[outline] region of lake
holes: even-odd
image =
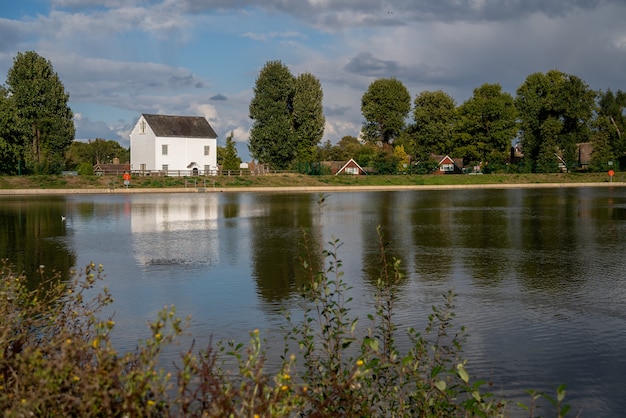
[[[326,243],[337,238],[341,243],[338,252],[353,301],[352,314],[365,321],[373,301],[373,291],[380,269],[379,225],[390,257],[402,259],[403,278],[396,319],[400,329],[424,327],[431,305],[441,303],[443,293],[452,288],[456,294],[456,323],[467,327],[469,335],[463,350],[471,376],[493,382],[492,392],[529,403],[524,389],[541,389],[553,394],[557,385],[566,383],[572,414],[591,417],[621,416],[626,405],[626,359],[623,353],[626,339],[626,187],[581,187],[577,188],[436,190],[365,192],[293,193],[247,192],[159,194],[119,194],[19,197],[0,196],[0,258],[6,258],[32,277],[40,264],[68,276],[69,269],[92,262],[105,265],[106,283],[114,297],[115,343],[119,350],[133,349],[139,339],[149,336],[147,325],[164,306],[174,304],[180,316],[191,315],[190,337],[182,342],[185,349],[193,338],[201,348],[211,335],[217,340],[233,339],[247,343],[249,330],[258,329],[269,341],[268,354],[281,352],[280,326],[284,324],[281,308],[297,310],[298,286],[306,280],[300,266],[304,232],[311,249],[330,248]]]

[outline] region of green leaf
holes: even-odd
[[[464,368],[462,364],[458,364],[457,367],[457,372],[460,378],[467,384],[469,381],[469,376],[467,372]]]
[[[442,392],[444,392],[445,391],[447,386],[445,381],[441,380],[437,380],[434,385],[438,389]]]

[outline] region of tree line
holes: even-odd
[[[378,173],[391,174],[406,171],[429,172],[433,167],[432,155],[445,155],[463,159],[464,166],[480,166],[483,171],[554,172],[565,166],[568,170],[579,168],[579,143],[591,143],[591,162],[584,168],[595,171],[626,168],[626,93],[620,90],[594,91],[579,77],[556,70],[529,75],[517,90],[515,97],[503,91],[499,84],[485,84],[475,89],[471,97],[459,105],[445,91],[422,91],[412,100],[408,89],[397,78],[383,78],[373,81],[361,98],[362,126],[360,133],[342,138],[334,145],[329,140],[321,144],[324,133],[323,93],[320,81],[310,72],[294,76],[281,61],[268,61],[258,74],[248,113],[253,122],[250,133],[249,150],[254,159],[275,169],[293,169],[304,163],[354,158],[362,167],[371,167]],[[111,163],[115,158],[128,163],[129,152],[116,141],[97,138],[85,143],[74,141],[75,127],[68,94],[50,62],[33,51],[17,54],[7,76],[6,85],[0,85],[0,174],[56,173],[73,168],[88,172],[93,165]],[[218,162],[236,170],[239,161],[231,132],[224,147],[218,147]],[[521,152],[518,159],[512,159],[511,147],[515,145]]]
[[[499,84],[485,84],[473,90],[473,95],[459,106],[449,94],[441,90],[419,92],[412,101],[408,89],[397,78],[381,78],[372,82],[361,98],[361,111],[364,119],[359,138],[352,136],[342,137],[335,146],[329,140],[322,144],[324,122],[321,84],[312,74],[294,77],[281,61],[269,61],[257,78],[250,110],[253,121],[249,147],[252,157],[277,169],[293,168],[304,162],[354,159],[362,166],[372,167],[376,172],[391,174],[407,170],[429,172],[435,163],[431,157],[435,155],[446,155],[463,160],[464,166],[479,166],[482,171],[555,172],[563,169],[580,169],[579,144],[590,143],[593,150],[585,169],[599,172],[608,168],[626,168],[626,92],[594,91],[579,77],[556,70],[529,75],[513,96],[503,91]],[[520,152],[518,158],[511,158],[514,145]]]

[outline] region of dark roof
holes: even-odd
[[[142,114],[142,115],[157,137],[177,137],[200,138],[217,138],[217,135],[206,119],[204,117],[186,116],[157,115],[153,114]]]

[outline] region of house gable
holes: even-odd
[[[438,162],[436,169],[434,170],[434,174],[463,174],[462,164],[458,161],[452,158],[447,155],[443,156],[433,156],[433,159],[437,160]]]
[[[367,174],[363,168],[353,159],[351,159],[343,165],[335,174],[336,175],[342,174],[359,175],[365,175]]]

